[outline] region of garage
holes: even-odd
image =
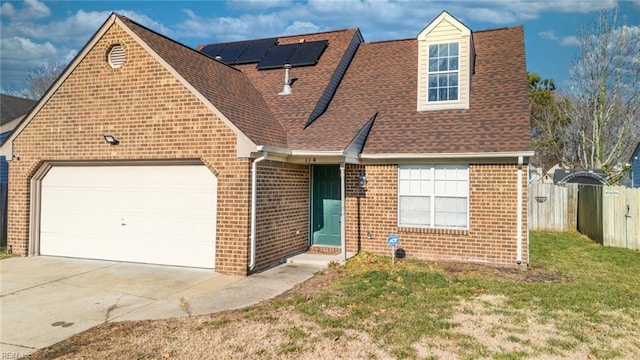
[[[217,178],[205,165],[152,165],[136,166],[53,166],[41,181],[40,218],[40,254],[44,255],[208,268],[215,268]]]

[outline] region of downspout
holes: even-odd
[[[519,266],[522,262],[522,221],[523,223],[522,214],[523,191],[522,176],[523,157],[519,155],[518,159],[517,180],[517,231],[516,235],[517,239],[517,257],[516,262]]]
[[[251,271],[255,268],[256,262],[256,235],[257,201],[257,167],[258,163],[266,159],[268,154],[265,150],[262,156],[254,160],[252,164],[252,175],[251,198],[251,226],[250,243],[251,241],[250,258],[249,271]]]
[[[346,192],[345,169],[345,162],[343,161],[340,163],[341,189],[341,245],[342,259],[345,263],[347,259],[346,246],[346,224],[345,220],[346,206]]]

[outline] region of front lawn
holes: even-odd
[[[361,253],[344,266],[333,266],[279,298],[241,310],[189,318],[104,324],[36,353],[35,358],[69,357],[100,358],[223,358],[427,358],[496,359],[575,358],[581,359],[640,358],[640,253],[624,249],[602,247],[576,233],[531,233],[531,267],[527,272],[464,264],[441,264],[404,260],[392,265],[388,258]]]

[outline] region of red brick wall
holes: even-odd
[[[407,257],[435,261],[455,261],[479,263],[500,266],[516,267],[517,181],[517,165],[513,165],[470,165],[469,174],[470,197],[469,201],[470,225],[468,230],[427,229],[417,228],[399,228],[397,224],[397,183],[398,171],[396,165],[348,165],[347,170],[347,242],[348,252],[367,251],[390,256],[390,250],[386,243],[387,235],[398,234],[400,239],[400,248],[405,250]],[[521,210],[523,218],[522,231],[522,255],[523,265],[528,264],[527,235],[527,217],[526,206],[527,192],[526,171],[523,171],[523,205]],[[367,191],[357,188],[357,179],[359,171],[365,171],[367,179]],[[372,235],[371,239],[366,238],[369,231]]]
[[[111,160],[200,159],[218,178],[218,190],[216,271],[246,275],[249,255],[250,183],[250,160],[236,157],[236,135],[197,98],[140,46],[121,29],[114,25],[75,69],[14,142],[14,153],[20,155],[20,160],[10,162],[10,173],[8,219],[8,242],[17,254],[27,255],[29,223],[30,180],[34,173],[44,162],[60,160],[85,160],[92,161]],[[111,69],[106,60],[108,49],[117,42],[126,48],[126,62],[120,69]],[[118,146],[110,146],[102,139],[102,134],[111,134],[121,141]]]
[[[309,230],[309,165],[299,165],[270,161],[259,162],[258,171],[258,205],[256,231],[256,269],[262,268],[279,263],[288,255],[302,252],[308,248]]]

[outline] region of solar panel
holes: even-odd
[[[226,46],[226,44],[210,44],[212,45],[208,45],[201,49],[201,52],[213,58],[215,58]]]
[[[234,64],[237,59],[249,46],[250,42],[248,41],[241,42],[229,43],[227,45],[218,55],[222,57],[222,61],[227,64]]]
[[[272,69],[276,68],[280,68],[287,62],[289,58],[297,48],[298,44],[286,44],[284,45],[279,45],[273,46],[260,62],[257,67],[258,70]]]
[[[272,47],[276,44],[277,38],[269,38],[267,39],[255,40],[251,42],[249,46],[236,60],[235,64],[244,64],[258,62],[263,58]]]
[[[321,41],[317,41],[300,43],[296,49],[290,57],[289,56],[288,62],[294,67],[314,65],[317,63],[321,55],[327,47],[328,42],[326,39]]]

